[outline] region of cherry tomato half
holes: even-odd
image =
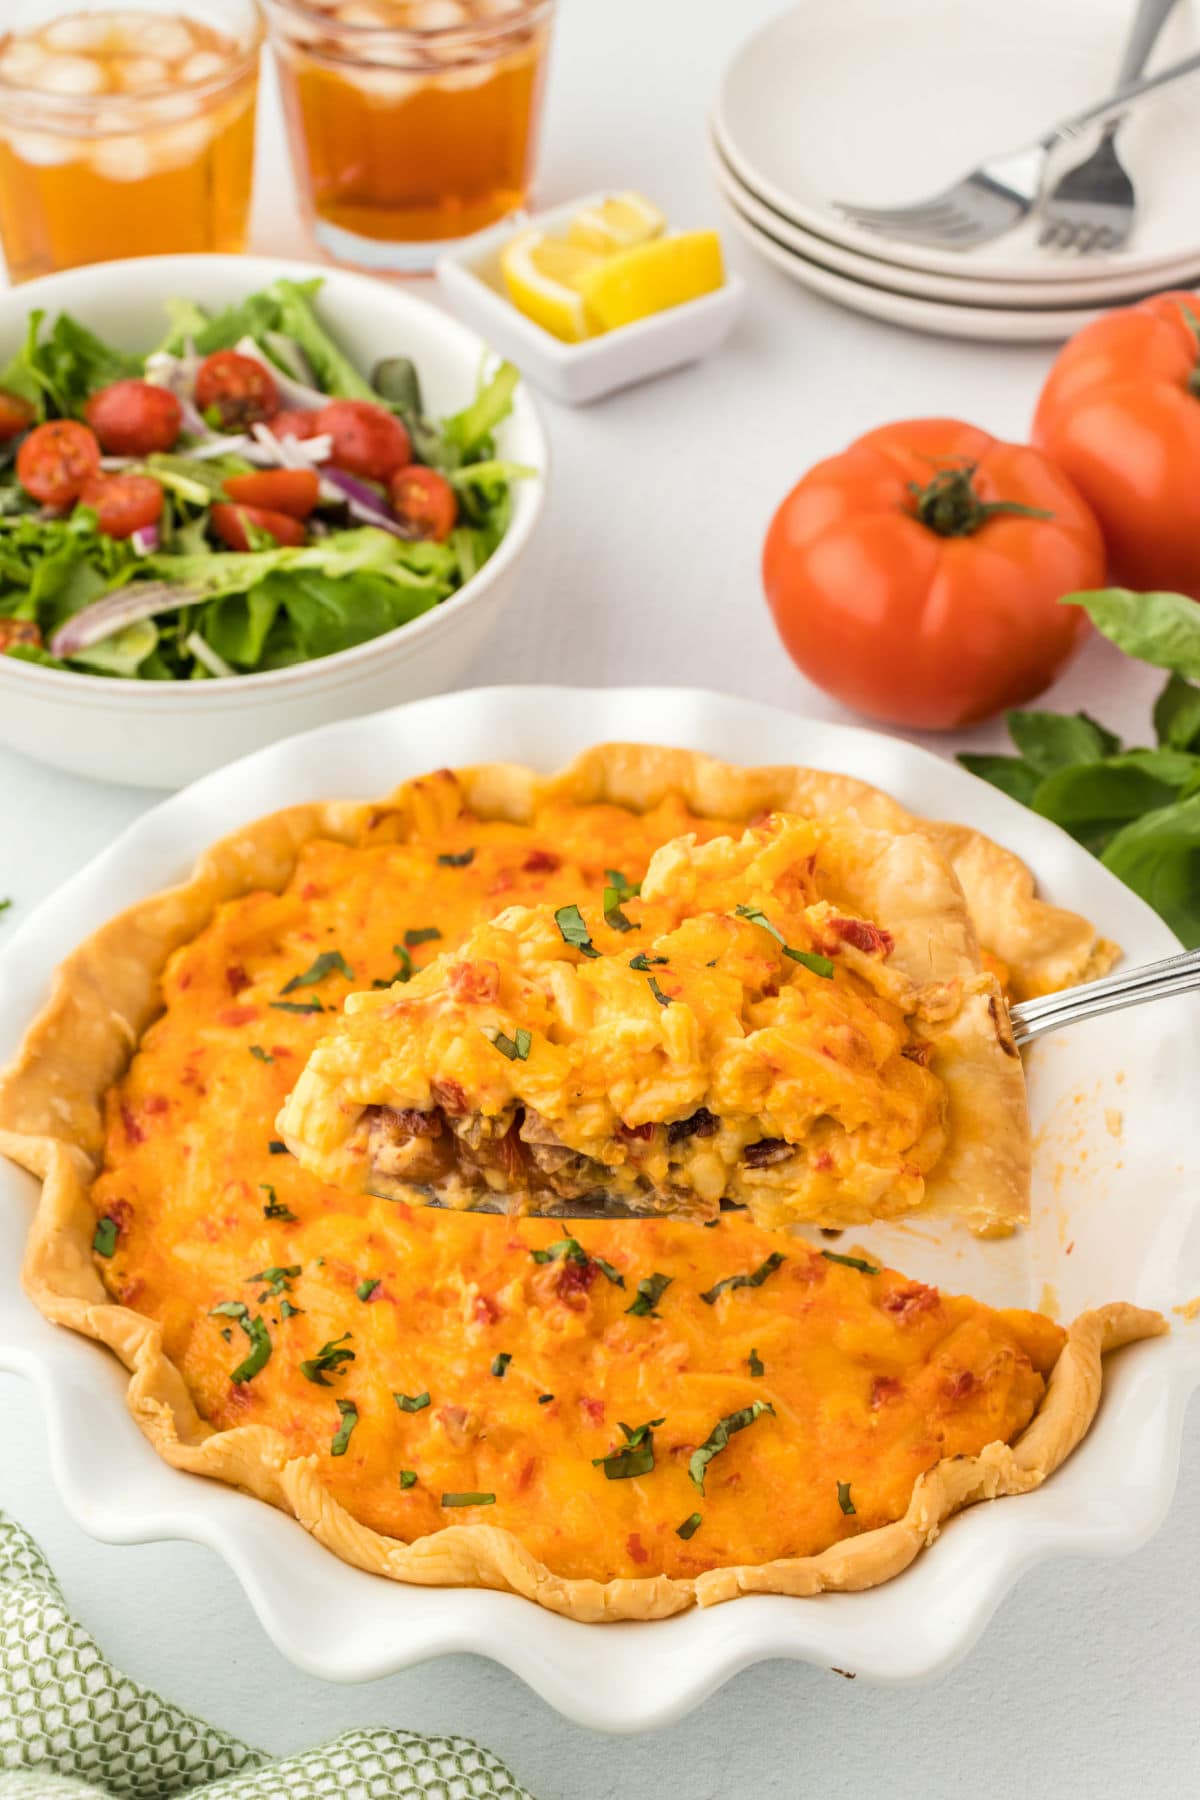
[[[271,429],[277,437],[284,438],[289,437],[306,440],[318,435],[317,421],[318,415],[317,411],[297,410],[284,410],[275,415],[271,422]]]
[[[35,410],[25,399],[0,389],[0,443],[7,442],[27,429],[32,424],[35,417]]]
[[[999,442],[973,426],[950,419],[897,422],[868,433],[841,454],[816,465],[782,502],[767,533],[763,562],[764,585],[777,628],[794,662],[817,686],[870,717],[910,727],[951,730],[1030,701],[1061,672],[1090,628],[1081,608],[1057,604],[1062,596],[1103,585],[1106,555],[1097,521],[1069,479],[1036,449]]]
[[[182,423],[182,409],[176,396],[167,389],[141,380],[129,379],[116,382],[91,395],[84,408],[85,417],[105,453],[109,455],[139,457],[171,450],[178,439]]]
[[[248,523],[259,531],[266,532],[281,546],[299,546],[305,543],[307,534],[301,521],[280,512],[259,507],[219,503],[211,509],[211,524],[218,537],[232,550],[244,552],[252,548],[246,527]]]
[[[270,372],[263,364],[234,350],[222,350],[209,355],[201,364],[196,376],[195,395],[197,407],[206,416],[214,409],[223,428],[241,430],[255,423],[271,421],[281,409],[277,386]]]
[[[163,509],[163,490],[159,483],[149,476],[136,474],[107,475],[98,472],[85,482],[79,497],[81,504],[96,509],[99,531],[113,538],[128,538],[135,532],[158,523]]]
[[[281,469],[241,474],[229,477],[224,481],[224,490],[231,500],[245,506],[276,512],[300,520],[306,519],[316,507],[320,493],[320,480],[315,471],[302,469]]]
[[[408,432],[400,421],[383,407],[361,400],[337,400],[329,403],[316,414],[316,435],[329,435],[332,440],[331,462],[351,473],[385,484],[393,473],[411,462],[411,444]]]
[[[76,501],[86,480],[98,470],[100,459],[100,446],[94,434],[86,425],[70,420],[59,420],[40,424],[24,439],[17,454],[17,475],[26,492],[45,506],[68,507]]]
[[[417,530],[422,538],[442,542],[453,529],[458,517],[458,502],[453,488],[442,474],[423,465],[413,464],[394,472],[389,484],[391,507],[397,518]]]

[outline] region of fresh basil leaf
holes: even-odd
[[[254,1285],[265,1284],[266,1292],[259,1296],[259,1305],[267,1298],[277,1297],[290,1290],[290,1282],[301,1274],[301,1264],[288,1266],[274,1266],[259,1271],[246,1279],[246,1285]]]
[[[410,949],[418,947],[424,943],[441,939],[443,933],[436,927],[408,928],[404,934],[404,945]]]
[[[660,1006],[665,1009],[672,1004],[671,998],[661,988],[655,976],[649,976],[648,981],[649,989]]]
[[[617,889],[607,885],[603,892],[603,912],[605,923],[611,928],[623,933],[639,929],[640,925],[631,922],[621,908],[617,895]]]
[[[1200,758],[1177,749],[1131,750],[1102,760],[1078,763],[1046,776],[1033,795],[1032,809],[1053,820],[1099,853],[1121,825],[1174,802],[1200,771]]]
[[[622,1446],[612,1449],[603,1456],[592,1459],[592,1467],[602,1467],[607,1480],[632,1479],[652,1472],[655,1465],[653,1431],[665,1422],[665,1416],[648,1421],[636,1428],[619,1421],[619,1427],[626,1441]]]
[[[702,1515],[698,1512],[694,1512],[676,1528],[676,1535],[685,1541],[690,1539],[698,1529],[702,1522]]]
[[[431,1403],[430,1392],[428,1390],[416,1395],[410,1395],[394,1392],[393,1399],[400,1410],[407,1413],[415,1413],[429,1407]]]
[[[491,1365],[491,1374],[497,1378],[503,1378],[512,1360],[512,1353],[502,1352],[496,1355]]]
[[[1014,710],[1005,715],[1011,739],[1027,765],[1043,777],[1074,763],[1093,762],[1120,752],[1120,740],[1083,712],[1071,715],[1035,710]]]
[[[444,1492],[441,1496],[440,1504],[445,1508],[456,1508],[478,1506],[489,1506],[495,1504],[496,1496],[494,1492]]]
[[[626,1310],[627,1314],[642,1317],[649,1316],[653,1317],[658,1316],[655,1309],[674,1279],[669,1276],[656,1272],[649,1276],[638,1281],[635,1300]]]
[[[1176,673],[1172,673],[1155,703],[1153,719],[1159,746],[1186,751],[1200,752],[1200,689]]]
[[[708,1305],[714,1305],[721,1294],[730,1290],[745,1287],[756,1288],[762,1285],[766,1280],[786,1259],[783,1253],[777,1251],[771,1253],[761,1265],[750,1274],[737,1274],[720,1280],[711,1289],[701,1293],[700,1298]]]
[[[274,1186],[267,1183],[258,1183],[259,1189],[268,1195],[268,1200],[263,1209],[264,1216],[269,1219],[276,1218],[296,1223],[297,1217],[285,1204],[279,1201]]]
[[[584,1264],[588,1259],[587,1254],[580,1243],[573,1237],[565,1237],[544,1248],[532,1250],[530,1254],[535,1263],[543,1264],[562,1259]]]
[[[1194,793],[1172,805],[1153,811],[1123,827],[1108,844],[1101,861],[1161,915],[1188,948],[1200,946],[1200,793]]]
[[[796,949],[788,945],[780,931],[760,908],[740,904],[735,907],[735,915],[759,926],[767,931],[778,943],[784,955],[808,968],[812,972],[826,979],[833,978],[834,964],[830,958],[814,953]]]
[[[325,1009],[320,999],[315,997],[306,1002],[293,1002],[282,1000],[273,1001],[268,1003],[271,1009],[303,1015],[324,1013]]]
[[[1117,587],[1063,596],[1061,604],[1077,604],[1087,612],[1098,629],[1126,653],[1141,660],[1192,679],[1200,679],[1200,604],[1181,594],[1166,592],[1139,593]]]
[[[857,1509],[851,1497],[851,1484],[847,1482],[837,1481],[837,1493],[839,1505],[843,1514],[848,1516],[856,1514]]]
[[[590,1260],[599,1268],[601,1272],[610,1283],[619,1287],[625,1287],[624,1276],[612,1264],[602,1257],[591,1256]]]
[[[511,1038],[501,1031],[496,1030],[489,1040],[500,1053],[512,1061],[525,1061],[528,1057],[532,1041],[531,1033],[527,1029],[518,1027]]]
[[[621,871],[607,867],[604,872],[609,886],[614,890],[616,902],[619,906],[641,894],[641,883],[630,881]]]
[[[578,949],[587,958],[597,958],[600,954],[593,944],[578,905],[570,904],[557,909],[554,915],[561,936],[567,944]]]
[[[340,973],[346,980],[354,981],[354,972],[339,949],[320,953],[306,971],[291,978],[280,991],[284,996],[301,988],[319,983],[332,973]]]
[[[881,1272],[880,1267],[872,1264],[864,1259],[843,1255],[827,1250],[821,1250],[819,1254],[824,1259],[833,1263],[853,1269],[868,1275],[876,1275]]]
[[[330,1452],[331,1456],[341,1456],[346,1453],[351,1436],[359,1421],[359,1413],[355,1403],[339,1397],[336,1403],[342,1422],[331,1443]]]
[[[957,757],[959,764],[976,777],[986,781],[1022,804],[1030,805],[1042,778],[1034,769],[1021,758],[989,754],[959,753]]]
[[[103,1217],[96,1224],[92,1242],[92,1247],[95,1253],[105,1258],[111,1258],[116,1250],[119,1234],[117,1223],[110,1217]]]
[[[688,1464],[689,1478],[703,1496],[705,1489],[705,1482],[708,1466],[713,1458],[727,1447],[731,1436],[753,1424],[763,1413],[775,1416],[775,1409],[770,1402],[754,1401],[751,1405],[731,1413],[719,1420],[703,1444],[693,1451]]]
[[[222,1316],[234,1319],[250,1341],[251,1349],[244,1361],[230,1373],[230,1381],[235,1385],[243,1385],[259,1373],[271,1356],[272,1346],[265,1322],[259,1315],[251,1319],[247,1306],[239,1301],[226,1301],[209,1310],[211,1316]]]
[[[280,1311],[280,1316],[282,1320],[301,1315],[304,1309],[300,1309],[289,1299],[285,1297],[281,1300]]]
[[[341,1347],[352,1338],[352,1334],[348,1330],[339,1337],[324,1344],[315,1357],[301,1362],[300,1371],[305,1378],[314,1384],[324,1387],[331,1385],[326,1376],[340,1373],[343,1365],[355,1359],[355,1352]]]
[[[408,948],[400,944],[394,944],[392,953],[397,957],[398,967],[393,974],[385,978],[376,978],[372,984],[373,988],[384,989],[396,984],[406,984],[412,977],[414,970],[411,954]]]
[[[667,966],[668,958],[661,956],[648,956],[645,952],[640,952],[630,959],[629,967],[638,972],[647,972],[652,965]]]
[[[399,1483],[402,1490],[406,1490],[412,1488],[416,1483],[418,1478],[416,1471],[408,1469],[402,1469],[399,1474]]]
[[[356,1287],[356,1295],[359,1300],[364,1303],[370,1300],[372,1296],[382,1283],[379,1278],[362,1280]]]

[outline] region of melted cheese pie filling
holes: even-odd
[[[639,1210],[713,1218],[724,1201],[746,1206],[764,1227],[804,1222],[836,1227],[930,1211],[964,1210],[978,1229],[1002,1228],[1024,1212],[1027,1165],[1023,1084],[998,985],[979,965],[954,877],[926,840],[869,831],[854,823],[776,816],[736,838],[678,838],[657,850],[640,885],[613,868],[601,896],[505,909],[413,976],[351,995],[309,1058],[277,1120],[280,1137],[314,1176],[338,1188],[460,1208],[552,1212],[557,1204],[613,1196]],[[990,1194],[970,1182],[969,1160],[995,1146]]]

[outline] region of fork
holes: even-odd
[[[1021,1048],[1039,1037],[1076,1022],[1200,988],[1200,947],[1090,983],[1017,1004],[1008,1009],[1014,1040]],[[569,1220],[645,1219],[664,1215],[640,1211],[603,1191],[569,1200],[559,1200],[525,1216]],[[492,1193],[477,1212],[506,1213],[507,1196]],[[739,1206],[722,1201],[722,1211],[745,1210]],[[395,1198],[394,1193],[380,1192],[380,1198]],[[437,1207],[441,1204],[431,1199],[427,1204]]]
[[[922,201],[894,208],[872,208],[849,202],[832,202],[853,225],[894,239],[943,249],[966,250],[994,239],[1015,226],[1038,204],[1050,155],[1090,127],[1123,115],[1137,99],[1200,69],[1200,53],[1194,53],[1153,75],[1126,85],[1103,100],[1057,124],[1040,139],[1015,152],[987,160],[943,190]]]
[[[1120,157],[1115,140],[1123,122],[1121,114],[1105,126],[1093,151],[1082,161],[1063,173],[1040,203],[1043,222],[1038,241],[1041,246],[1087,253],[1117,251],[1127,242],[1134,220],[1136,197],[1133,181]],[[1140,0],[1118,70],[1117,87],[1126,86],[1141,74],[1162,28],[1178,0]]]

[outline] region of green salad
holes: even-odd
[[[491,557],[510,523],[513,481],[535,472],[496,458],[494,433],[510,410],[518,373],[502,363],[460,412],[435,424],[424,415],[419,372],[400,346],[365,375],[321,322],[318,281],[282,280],[215,315],[186,299],[167,302],[163,341],[141,356],[108,346],[71,316],[31,315],[24,344],[0,374],[0,654],[54,668],[143,680],[205,680],[271,670],[336,653],[408,623],[446,600]]]

